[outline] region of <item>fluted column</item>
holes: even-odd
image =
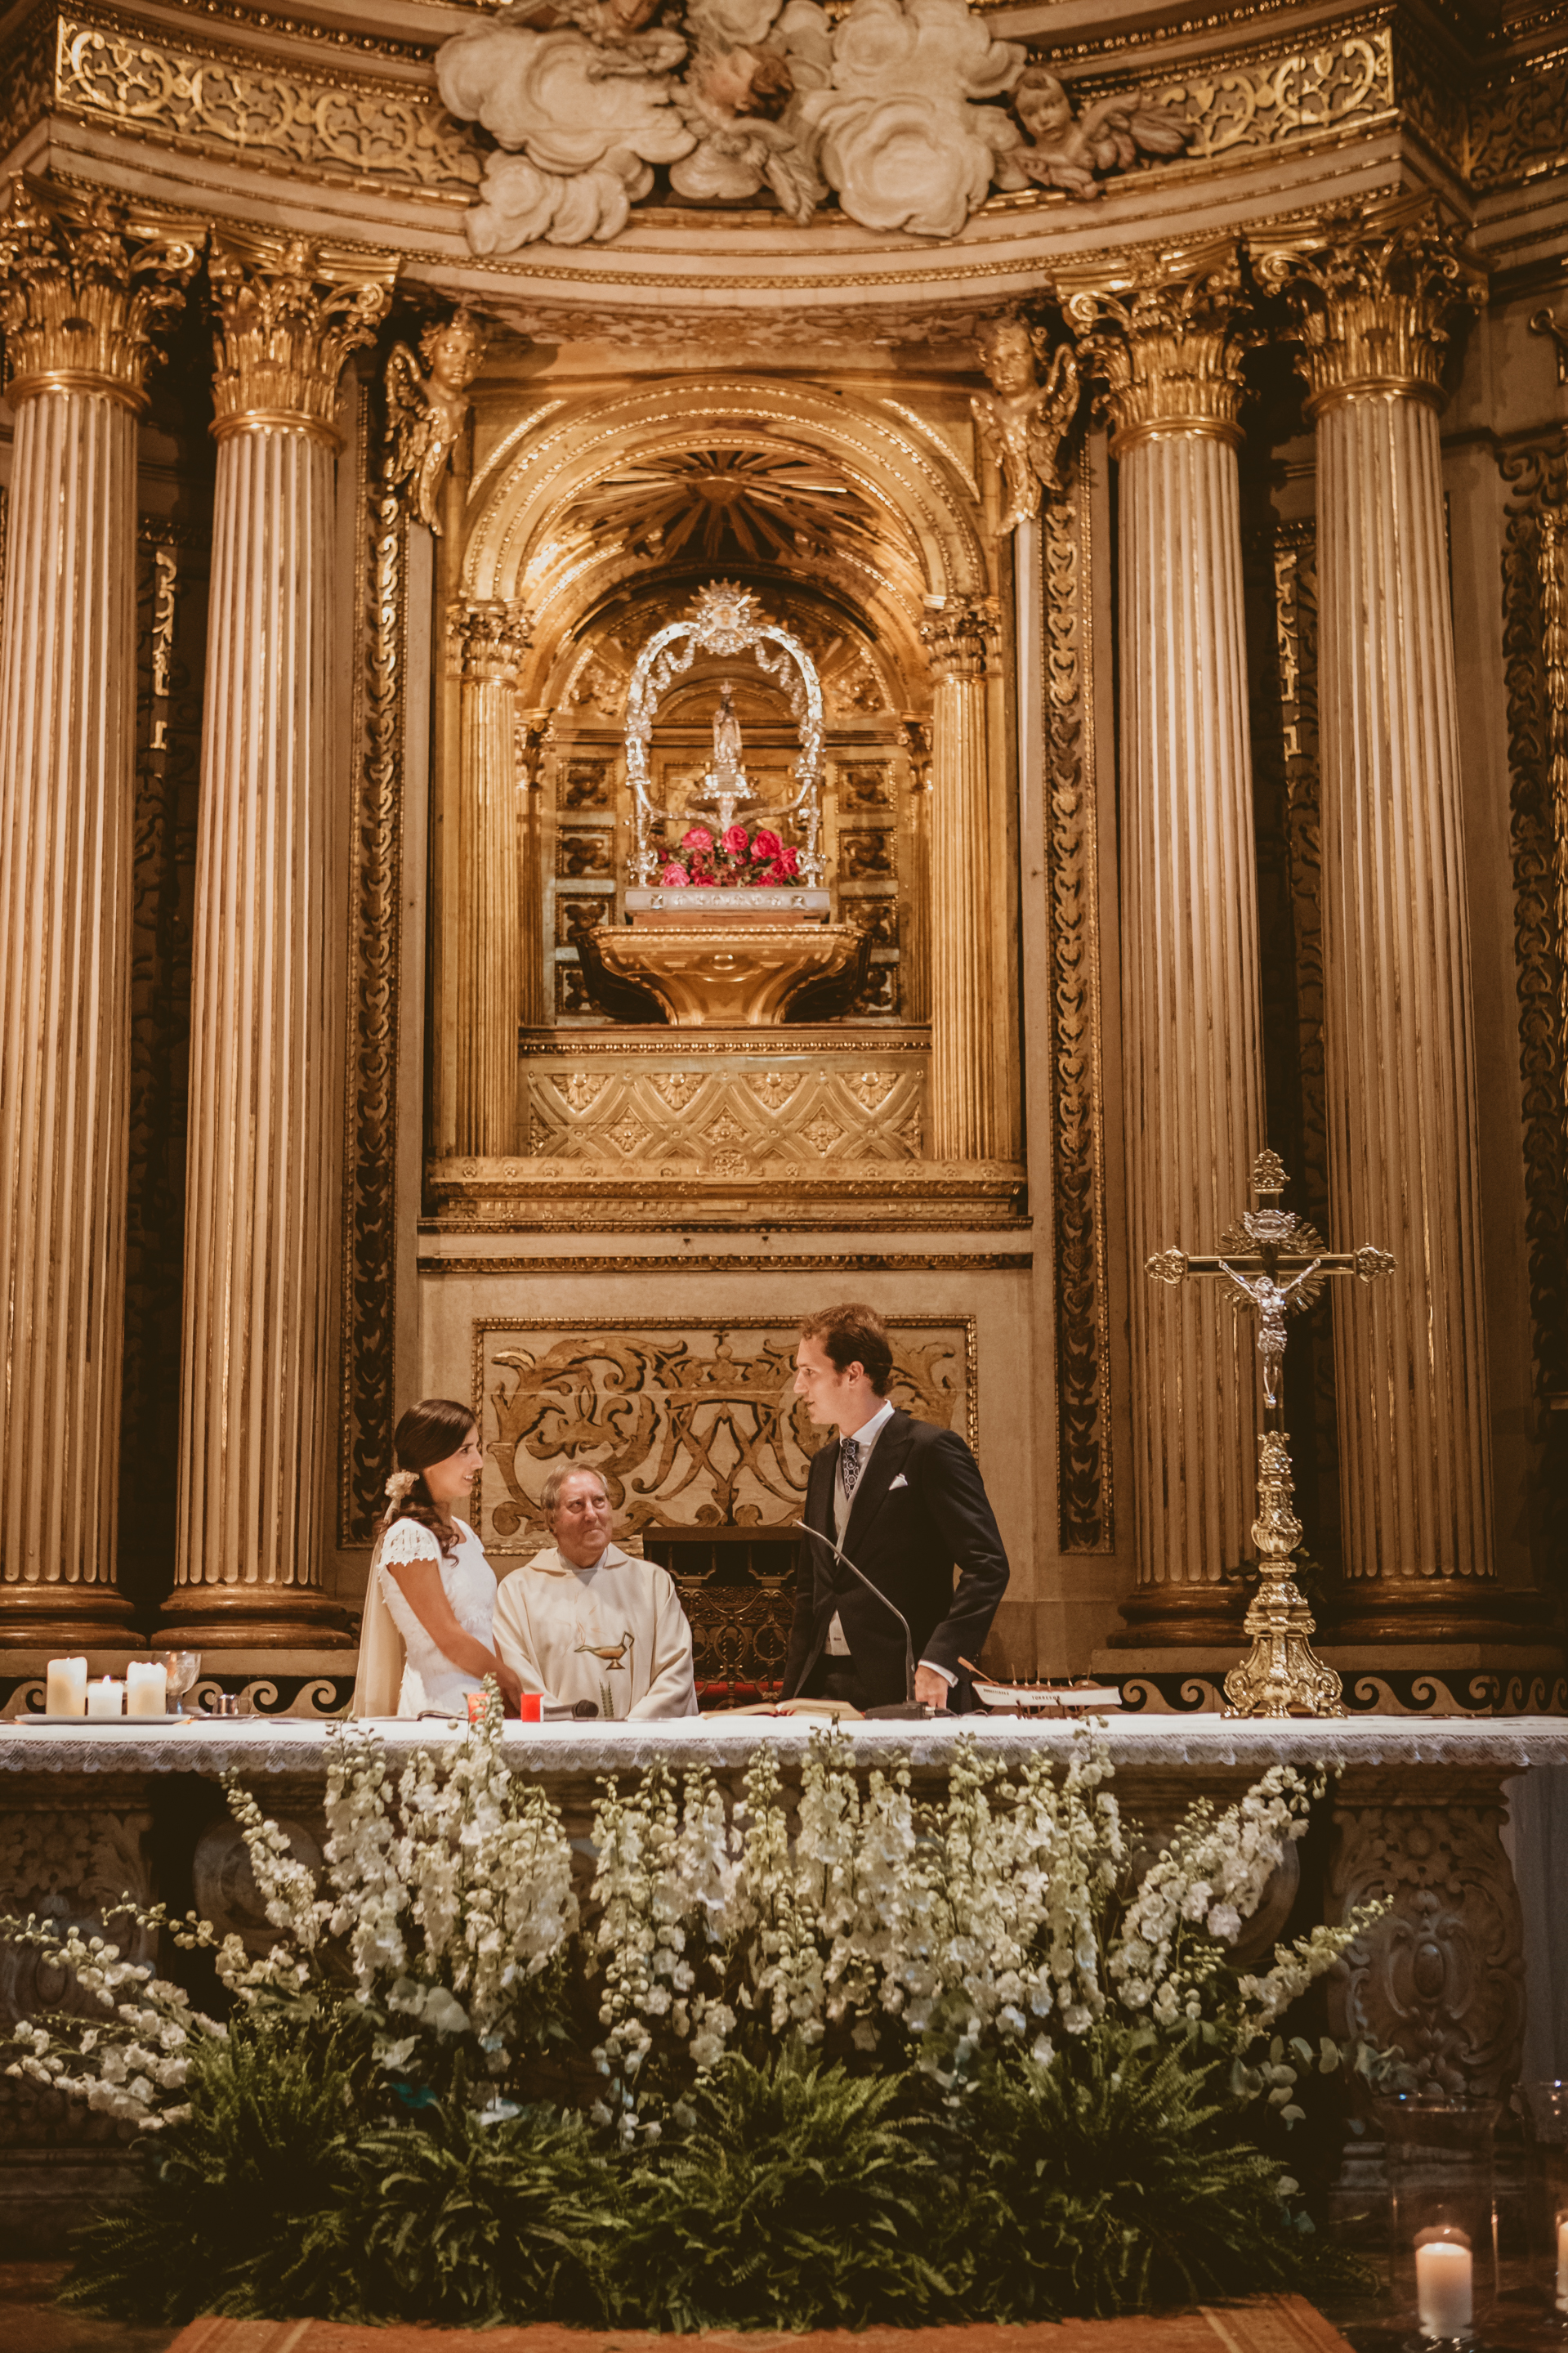
[[[101,1640],[123,1629],[132,1613],[116,1588],[118,1453],[127,1186],[131,856],[135,677],[134,603],[136,427],[155,323],[178,303],[199,255],[200,225],[148,224],[111,199],[68,196],[32,178],[16,178],[0,229],[0,308],[15,422],[6,596],[0,630],[0,1264],[5,1285],[4,1427],[0,1463],[0,1639],[22,1644]]]
[[[1258,242],[1258,268],[1288,294],[1298,318],[1310,410],[1316,418],[1326,1074],[1333,1236],[1338,1248],[1374,1240],[1395,1254],[1397,1272],[1372,1294],[1335,1301],[1345,1569],[1352,1593],[1341,1640],[1472,1633],[1500,1608],[1493,1579],[1470,983],[1453,649],[1437,417],[1449,328],[1458,311],[1483,300],[1484,280],[1426,198],[1328,213],[1295,237]]]
[[[451,617],[452,642],[460,677],[458,909],[456,929],[459,989],[456,1034],[455,1151],[463,1155],[507,1157],[517,1151],[518,1030],[523,1009],[521,847],[521,812],[515,740],[517,677],[531,628],[520,605],[494,600],[459,605]]]
[[[342,1619],[320,1591],[321,1466],[337,1421],[325,1380],[342,1011],[334,982],[334,943],[347,920],[335,846],[327,749],[333,596],[335,408],[342,363],[386,314],[395,264],[344,259],[310,243],[226,230],[215,234],[210,272],[216,313],[214,430],[218,441],[195,890],[183,1364],[181,1489],[175,1590],[165,1609],[170,1634],[200,1645],[343,1641]]]
[[[1062,280],[1068,319],[1081,335],[1080,358],[1100,378],[1119,467],[1123,997],[1128,1051],[1127,1135],[1139,1588],[1125,1609],[1128,1643],[1204,1642],[1226,1636],[1235,1607],[1219,1581],[1249,1556],[1256,1379],[1253,1337],[1215,1284],[1154,1285],[1142,1273],[1147,1257],[1170,1246],[1212,1250],[1247,1203],[1251,1163],[1263,1140],[1258,933],[1237,454],[1241,354],[1249,338],[1235,246],[1224,243],[1155,257],[1131,270]]]
[[[997,1130],[1000,1093],[997,1082],[991,909],[995,870],[995,828],[990,810],[985,675],[988,651],[997,639],[999,621],[994,598],[949,596],[922,625],[934,680],[931,729],[931,1047],[926,1151],[931,1160],[974,1161],[1005,1157]]]

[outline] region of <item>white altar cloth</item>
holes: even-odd
[[[1100,1718],[1112,1760],[1131,1773],[1177,1769],[1258,1777],[1276,1762],[1372,1767],[1445,1766],[1518,1774],[1534,1766],[1568,1765],[1568,1719],[1544,1716],[1494,1718],[1366,1716],[1335,1722],[1314,1720],[1228,1722],[1215,1714]],[[324,1772],[331,1726],[293,1718],[249,1719],[98,1735],[68,1719],[26,1725],[0,1721],[0,1769],[15,1773],[306,1774]],[[603,1724],[508,1725],[503,1735],[506,1761],[516,1771],[551,1776],[634,1772],[660,1760],[678,1769],[705,1763],[721,1771],[741,1769],[763,1744],[798,1758],[817,1727],[799,1719],[701,1718]],[[959,1738],[971,1738],[981,1752],[1010,1766],[1042,1752],[1065,1765],[1074,1746],[1073,1725],[973,1716],[960,1719],[857,1723],[847,1725],[857,1757],[879,1764],[901,1755],[915,1767],[941,1770]],[[469,1736],[466,1726],[392,1719],[375,1725],[390,1761]]]

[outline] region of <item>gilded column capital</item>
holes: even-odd
[[[336,449],[340,440],[333,423],[341,373],[350,353],[368,343],[390,309],[397,257],[353,254],[307,238],[277,237],[226,226],[213,231],[208,272],[216,309],[214,435],[221,438],[238,431],[277,429],[301,431]]]
[[[1453,313],[1483,305],[1487,273],[1431,196],[1416,194],[1366,206],[1345,203],[1249,240],[1250,256],[1260,283],[1283,293],[1296,314],[1297,367],[1309,386],[1308,411],[1311,416],[1355,397],[1415,396],[1439,406]]]
[[[1242,356],[1262,338],[1249,320],[1250,301],[1241,277],[1239,248],[1233,239],[1223,238],[1191,247],[1169,248],[1121,264],[1114,261],[1059,272],[1055,290],[1069,326],[1078,336],[1079,361],[1100,380],[1095,405],[1112,423],[1111,454],[1119,458],[1149,438],[1195,436],[1238,443]]]
[[[997,600],[991,596],[949,596],[939,605],[932,605],[920,628],[921,640],[928,647],[931,669],[940,681],[957,681],[984,678],[989,653],[1000,641],[1000,617]]]
[[[466,681],[515,683],[524,653],[531,640],[532,622],[521,602],[492,599],[455,602],[449,609],[448,624],[458,675]]]
[[[200,259],[206,224],[195,219],[142,216],[128,203],[106,194],[79,195],[58,190],[31,174],[10,179],[6,211],[0,220],[0,329],[5,332],[8,396],[13,405],[47,390],[72,390],[102,394],[138,412],[145,406],[144,379],[149,362],[157,356],[153,330],[179,305]]]

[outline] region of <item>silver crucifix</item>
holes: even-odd
[[[1330,1252],[1311,1224],[1278,1206],[1288,1179],[1279,1156],[1266,1148],[1255,1159],[1250,1186],[1258,1204],[1222,1237],[1218,1254],[1194,1256],[1174,1248],[1150,1257],[1145,1271],[1161,1282],[1177,1286],[1189,1276],[1220,1276],[1229,1282],[1237,1303],[1247,1300],[1259,1314],[1258,1350],[1261,1362],[1266,1429],[1279,1427],[1282,1370],[1287,1341],[1286,1316],[1311,1307],[1321,1293],[1323,1277],[1347,1273],[1367,1282],[1394,1271],[1394,1261],[1389,1253],[1369,1244],[1349,1252]]]
[[[1288,1178],[1279,1156],[1266,1149],[1255,1159],[1251,1185],[1257,1206],[1222,1237],[1219,1253],[1194,1257],[1174,1248],[1149,1258],[1145,1271],[1155,1280],[1177,1287],[1191,1275],[1224,1278],[1238,1308],[1244,1301],[1258,1311],[1265,1423],[1258,1440],[1258,1507],[1251,1533],[1259,1553],[1259,1583],[1244,1621],[1253,1650],[1226,1678],[1226,1714],[1233,1716],[1343,1715],[1341,1678],[1311,1651],[1313,1621],[1304,1597],[1291,1576],[1291,1558],[1302,1531],[1293,1514],[1293,1480],[1281,1407],[1287,1315],[1311,1306],[1329,1275],[1350,1274],[1368,1282],[1394,1270],[1392,1255],[1370,1244],[1350,1252],[1330,1252],[1311,1225],[1278,1206]]]

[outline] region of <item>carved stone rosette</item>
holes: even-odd
[[[994,1002],[992,906],[996,830],[991,817],[985,675],[1001,628],[996,601],[989,596],[949,596],[921,627],[934,674],[931,836],[931,1042],[928,1152],[932,1158],[971,1162],[1007,1156],[998,1135],[999,1060]]]
[[[343,1017],[334,947],[346,916],[327,760],[334,630],[334,434],[338,369],[387,309],[394,263],[344,265],[312,245],[225,233],[216,255],[218,445],[196,880],[184,1311],[181,1487],[175,1588],[164,1609],[170,1635],[200,1649],[266,1641],[317,1645],[347,1641],[341,1615],[320,1591],[319,1461],[330,1425],[326,1386]]]
[[[459,832],[454,872],[458,905],[456,929],[458,993],[454,1055],[456,1150],[474,1155],[506,1156],[517,1150],[520,1089],[518,1021],[542,1018],[539,1003],[525,1004],[524,989],[541,958],[524,955],[521,797],[518,789],[515,750],[516,682],[532,625],[521,605],[501,600],[479,600],[455,605],[449,616],[450,642],[459,681]],[[531,907],[537,905],[542,892],[536,876],[526,892]]]
[[[1394,1250],[1400,1274],[1373,1299],[1338,1300],[1335,1314],[1346,1571],[1353,1594],[1338,1639],[1426,1640],[1507,1631],[1492,1562],[1489,1409],[1484,1336],[1468,907],[1463,868],[1458,710],[1436,403],[1448,322],[1480,298],[1481,277],[1427,200],[1402,199],[1352,220],[1341,211],[1257,248],[1258,268],[1295,310],[1317,421],[1325,1050],[1332,1219],[1339,1234],[1374,1233]]]
[[[16,425],[11,485],[9,572],[0,636],[0,1260],[5,1282],[5,1428],[0,1467],[0,1572],[8,1634],[22,1642],[84,1641],[122,1630],[131,1610],[116,1590],[117,1462],[125,1264],[135,690],[135,425],[154,325],[178,302],[198,256],[191,237],[150,231],[108,198],[67,198],[36,180],[15,179],[0,232],[0,303]]]
[[[1061,281],[1062,301],[1086,364],[1100,378],[1120,466],[1124,1015],[1131,1062],[1129,1175],[1131,1260],[1140,1265],[1173,1233],[1218,1240],[1234,1199],[1245,1196],[1261,1134],[1262,1084],[1257,912],[1237,443],[1240,354],[1251,332],[1233,242],[1161,255],[1130,270]],[[1125,1607],[1128,1643],[1234,1641],[1234,1607],[1219,1581],[1243,1563],[1251,1512],[1253,1364],[1233,1309],[1216,1295],[1131,1286],[1139,1589]]]

